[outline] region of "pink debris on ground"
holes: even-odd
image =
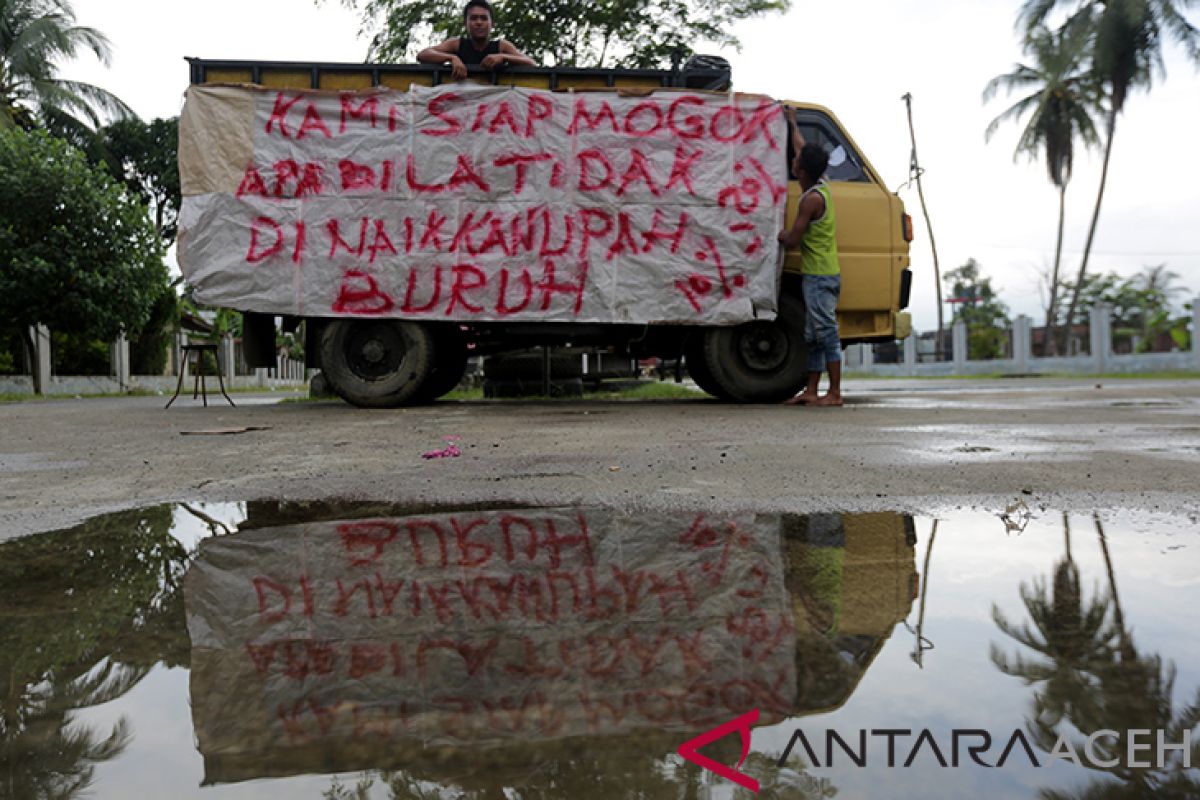
[[[443,438],[448,442],[445,448],[433,450],[422,453],[422,458],[429,459],[456,457],[461,456],[461,451],[455,442],[459,441],[461,436],[447,436]]]

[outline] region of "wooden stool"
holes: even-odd
[[[205,376],[204,357],[205,352],[211,352],[217,365],[216,372],[221,392],[231,406],[237,407],[227,393],[224,386],[219,357],[219,346],[214,343],[190,343],[181,345],[182,363],[179,370],[179,377],[174,395],[165,406],[168,410],[180,393],[190,354],[195,354],[194,360],[195,365],[193,398],[202,397],[204,407],[207,407],[207,396]]]

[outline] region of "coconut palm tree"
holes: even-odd
[[[1025,49],[1031,58],[1031,64],[1017,63],[1011,72],[993,78],[987,85],[983,97],[985,103],[991,101],[1002,89],[1007,93],[1028,92],[991,122],[986,131],[986,139],[990,141],[1002,123],[1028,118],[1014,152],[1014,160],[1024,156],[1034,159],[1044,157],[1050,180],[1059,191],[1059,215],[1054,262],[1050,277],[1046,327],[1047,334],[1052,332],[1058,309],[1066,192],[1072,173],[1076,140],[1090,147],[1100,144],[1092,114],[1099,110],[1099,87],[1091,72],[1086,69],[1088,40],[1080,27],[1066,27],[1056,32],[1042,26],[1031,31],[1025,42]],[[1047,336],[1048,355],[1056,355],[1054,337]]]
[[[1078,274],[1069,304],[1064,339],[1068,336],[1086,273],[1104,195],[1117,120],[1131,91],[1140,88],[1150,88],[1155,77],[1164,75],[1163,48],[1169,38],[1182,46],[1192,60],[1200,63],[1200,30],[1187,19],[1185,13],[1198,0],[1026,0],[1020,13],[1019,22],[1028,34],[1044,25],[1051,14],[1062,7],[1069,13],[1064,27],[1085,32],[1091,42],[1091,65],[1097,79],[1104,85],[1107,97],[1105,141],[1103,163],[1097,198]]]
[[[96,129],[104,117],[121,118],[135,116],[130,108],[111,93],[89,83],[58,77],[58,63],[90,50],[105,66],[110,62],[111,48],[107,38],[93,28],[76,26],[74,13],[69,0],[0,0],[0,128],[16,125],[27,129],[42,126],[73,141],[82,140],[89,129]]]

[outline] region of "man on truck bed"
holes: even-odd
[[[467,36],[452,38],[420,52],[417,57],[418,62],[430,64],[450,64],[452,77],[456,80],[467,78],[467,65],[479,65],[490,70],[508,64],[534,67],[537,63],[505,39],[490,40],[493,23],[492,9],[487,0],[468,0],[463,13]]]
[[[794,109],[789,109],[787,114],[796,153],[792,168],[803,190],[796,217],[791,228],[780,233],[779,240],[787,249],[801,248],[802,292],[806,309],[805,339],[808,351],[809,369],[806,389],[786,403],[792,405],[841,406],[841,346],[836,313],[841,283],[835,232],[835,216],[829,186],[823,179],[829,160],[828,153],[819,145],[805,142],[796,122]],[[830,377],[829,389],[823,397],[818,392],[821,373],[827,369]]]

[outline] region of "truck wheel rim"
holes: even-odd
[[[353,326],[346,342],[345,348],[347,364],[355,375],[366,380],[378,380],[395,373],[399,369],[407,351],[407,346],[404,338],[397,325],[380,323],[360,323]]]
[[[787,335],[779,325],[763,322],[755,322],[745,325],[738,338],[737,345],[738,356],[747,367],[755,371],[768,372],[779,369],[787,361],[788,349]]]

